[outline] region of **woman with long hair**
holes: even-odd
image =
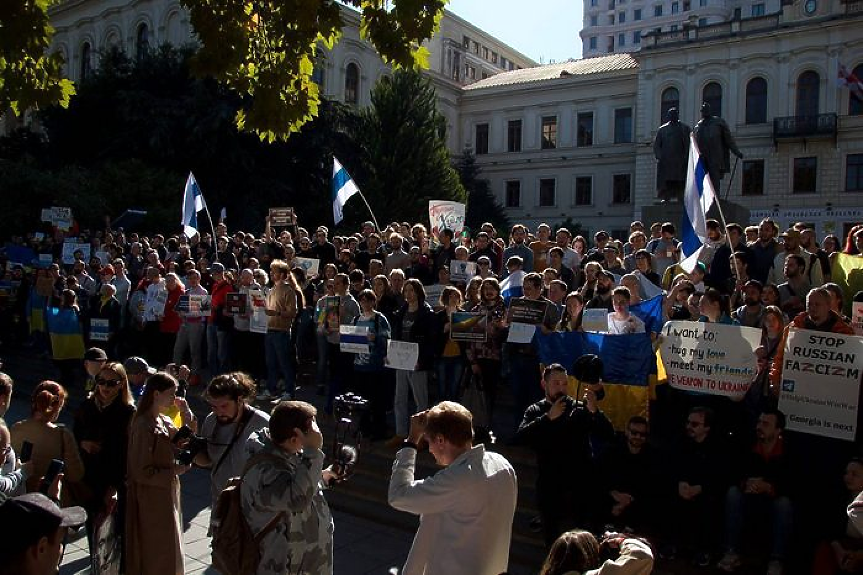
[[[560,535],[553,544],[540,572],[540,575],[603,575],[607,574],[624,575],[649,575],[653,567],[653,555],[649,546],[640,539],[609,533],[600,544],[590,532],[579,530],[573,530]],[[619,550],[618,558],[602,561],[603,549]]]
[[[155,361],[156,365],[164,365],[171,361],[175,344],[181,323],[180,314],[175,310],[180,298],[186,291],[186,286],[174,272],[165,275],[165,287],[167,291],[167,298],[162,316],[159,323],[160,341],[158,357]]]
[[[846,237],[845,247],[842,253],[853,255],[859,255],[863,254],[863,224],[858,224],[851,228]]]
[[[462,294],[458,289],[452,286],[447,286],[442,290],[439,300],[441,309],[435,313],[436,322],[435,333],[436,337],[435,354],[435,360],[438,383],[438,401],[448,400],[456,402],[464,366],[463,352],[459,343],[452,340],[450,336],[452,313],[457,312],[462,304]]]
[[[584,298],[580,293],[573,291],[568,294],[564,301],[564,309],[556,331],[566,332],[573,331],[582,331],[582,314],[585,304]]]
[[[485,314],[484,322],[486,333],[485,341],[479,342],[472,342],[466,346],[466,356],[473,373],[481,378],[482,388],[485,394],[487,409],[487,421],[491,424],[496,399],[497,385],[499,381],[502,362],[502,348],[505,330],[504,325],[506,314],[506,309],[498,280],[491,278],[482,280],[479,291],[481,300],[466,311],[481,312]]]
[[[121,534],[124,524],[126,492],[125,487],[129,426],[135,411],[133,398],[129,387],[127,373],[120,362],[108,362],[103,365],[95,378],[96,388],[79,407],[75,415],[73,431],[84,466],[84,481],[89,488],[88,500],[79,502],[87,509],[87,532],[92,547],[94,522],[101,515],[117,509],[116,524]]]
[[[179,476],[189,470],[190,466],[177,463],[172,441],[177,431],[171,420],[160,412],[174,406],[180,407],[184,424],[193,423],[193,418],[185,401],[178,401],[176,394],[178,384],[174,377],[164,372],[158,372],[148,378],[130,429],[127,465],[127,502],[125,547],[127,575],[184,575],[183,528]]]
[[[32,473],[27,479],[26,487],[28,492],[38,491],[40,480],[47,471],[52,459],[64,460],[64,488],[62,492],[63,507],[74,502],[73,490],[70,486],[80,481],[84,475],[84,467],[79,454],[73,434],[65,427],[55,424],[68,396],[64,387],[53,381],[43,381],[36,386],[31,397],[31,414],[29,418],[14,425],[10,429],[13,449],[19,454],[25,441],[32,444]]]

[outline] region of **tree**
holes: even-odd
[[[320,102],[317,87],[311,79],[316,53],[321,46],[332,48],[342,30],[339,4],[331,0],[182,0],[201,45],[196,58],[196,68],[200,74],[212,76],[228,87],[242,102],[234,118],[238,127],[258,134],[262,140],[286,139],[317,115]],[[69,81],[61,79],[62,58],[57,54],[46,55],[53,33],[48,21],[48,5],[58,0],[3,0],[0,8],[0,111],[11,105],[18,112],[31,108],[40,108],[51,102],[67,105],[74,88]],[[361,34],[375,46],[385,61],[397,67],[418,67],[427,65],[428,51],[420,45],[437,30],[447,0],[393,0],[392,5],[387,0],[345,0],[347,4],[361,9]]]
[[[374,88],[371,97],[372,105],[361,112],[354,129],[353,137],[360,155],[359,162],[353,163],[339,156],[375,211],[379,223],[394,221],[425,221],[428,216],[428,201],[433,199],[465,202],[466,194],[457,172],[451,164],[445,141],[446,121],[436,108],[437,99],[430,81],[414,70],[398,70],[390,77],[383,77]],[[347,224],[357,223],[368,219],[364,205],[360,210],[353,202],[348,204],[345,215]]]
[[[465,219],[465,225],[470,229],[478,229],[485,221],[493,224],[500,235],[507,235],[509,228],[509,220],[504,208],[497,200],[492,191],[488,180],[480,178],[481,170],[470,147],[466,147],[462,155],[457,158],[456,167],[463,185],[467,192],[467,203]]]

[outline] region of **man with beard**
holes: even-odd
[[[523,269],[533,270],[533,250],[526,245],[527,231],[525,227],[521,224],[517,224],[512,227],[510,237],[512,244],[503,251],[503,261],[508,262],[512,256],[518,256],[523,259]],[[506,278],[509,274],[508,269],[504,269],[502,276],[502,280]]]
[[[597,275],[595,294],[584,307],[588,309],[601,308],[607,309],[610,312],[614,311],[611,292],[615,285],[614,275],[610,272],[606,270],[600,270]]]
[[[541,385],[546,397],[527,408],[516,435],[517,441],[536,450],[538,472],[536,489],[545,542],[549,547],[560,534],[575,527],[589,527],[595,519],[593,511],[595,503],[596,474],[593,453],[595,446],[613,437],[614,431],[611,423],[598,407],[597,393],[592,389],[586,389],[582,402],[567,396],[568,378],[565,368],[555,363],[544,368]]]
[[[249,455],[245,447],[250,435],[268,427],[270,416],[248,404],[255,396],[255,383],[246,373],[234,372],[218,376],[212,379],[205,390],[204,396],[210,405],[212,412],[205,418],[201,431],[201,436],[207,439],[207,449],[198,454],[194,461],[198,466],[209,468],[211,472],[211,482],[212,508],[215,507],[216,500],[230,478],[238,476],[242,473]]]
[[[743,305],[732,311],[732,318],[737,320],[742,326],[758,328],[762,327],[765,306],[762,302],[763,285],[756,280],[748,280],[743,287]]]

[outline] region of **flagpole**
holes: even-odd
[[[377,232],[380,234],[382,231],[376,220],[376,218],[370,206],[365,197],[359,188],[357,186],[357,192],[367,207],[369,211],[376,228]]]
[[[717,197],[715,202],[719,212],[722,228],[725,232],[724,236],[725,238],[725,242],[729,247],[731,254],[731,258],[735,271],[735,277],[738,282],[740,280],[738,260],[734,255],[735,251],[735,247],[730,244],[730,240],[728,237],[727,225],[721,205],[721,198]],[[738,158],[736,159],[734,167],[734,171],[736,171]],[[728,189],[730,192],[731,182],[730,180]],[[732,179],[733,181],[734,172],[732,172]]]

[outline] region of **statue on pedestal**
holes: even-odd
[[[686,179],[689,148],[689,138],[691,130],[689,126],[679,121],[678,109],[671,107],[666,114],[667,122],[658,129],[653,145],[655,157],[658,161],[657,174],[657,194],[663,201],[678,200],[682,198]]]
[[[701,156],[705,163],[716,194],[720,194],[720,182],[725,173],[730,170],[730,158],[729,151],[742,160],[743,155],[738,148],[730,132],[728,125],[722,118],[712,115],[709,103],[703,102],[701,109],[702,117],[696,125],[693,132],[695,140],[700,152]]]

